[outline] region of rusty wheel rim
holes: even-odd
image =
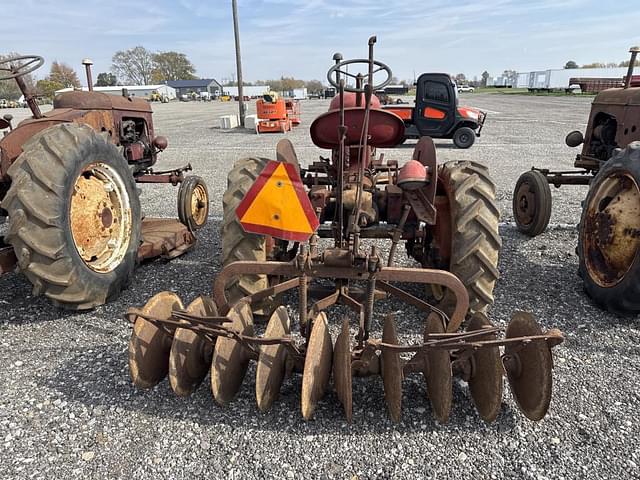
[[[169,378],[172,389],[178,396],[187,396],[194,392],[204,379],[209,369],[213,352],[214,343],[202,336],[197,334],[192,330],[184,328],[178,328],[175,333],[171,348],[169,360]],[[198,297],[187,307],[186,312],[204,316],[217,316],[217,310],[214,302],[209,297]]]
[[[630,269],[638,255],[640,247],[640,190],[637,183],[628,173],[616,172],[606,178],[596,186],[596,190],[587,207],[581,238],[586,268],[591,278],[600,286],[604,288],[612,287],[621,281]]]
[[[333,363],[334,386],[338,397],[343,406],[347,422],[351,424],[352,418],[352,362],[350,339],[349,321],[346,317],[343,321],[342,329],[336,340],[334,348]]]
[[[382,374],[383,380],[385,401],[391,420],[396,423],[400,422],[401,418],[402,382],[402,367],[400,354],[390,349],[383,349],[381,357],[382,363]],[[391,316],[387,316],[384,321],[382,343],[397,345],[398,343],[395,319]]]
[[[136,317],[133,330],[129,343],[129,363],[130,375],[134,384],[140,388],[149,389],[156,385],[167,375],[169,368],[169,359],[172,341],[172,335],[141,317]],[[168,319],[174,310],[183,310],[182,300],[173,292],[161,292],[152,297],[143,307],[142,312],[146,315],[160,319]]]
[[[448,350],[440,349],[430,349],[426,354],[427,362],[425,374],[427,385],[428,394],[436,419],[441,423],[445,423],[448,421],[452,400],[452,369],[450,355]],[[433,333],[440,334],[445,333],[446,329],[439,315],[433,313],[428,316],[425,332],[425,341],[428,341],[428,335]]]
[[[261,412],[265,412],[269,410],[279,395],[280,389],[285,377],[286,372],[287,350],[286,346],[282,344],[261,345],[256,371],[256,398],[258,407]],[[264,338],[281,338],[290,335],[290,319],[285,306],[279,306],[271,316],[266,328]]]
[[[247,370],[250,359],[250,353],[241,343],[234,339],[226,337],[218,337],[214,350],[211,363],[211,388],[214,399],[221,406],[227,405],[236,395],[241,386]],[[236,332],[243,335],[252,336],[254,335],[252,310],[247,302],[240,302],[232,306],[227,315],[231,322],[229,326]]]
[[[317,315],[313,324],[305,357],[303,372],[303,381],[301,397],[301,408],[304,420],[308,420],[312,418],[318,402],[324,395],[328,384],[331,372],[333,347],[331,338],[328,327],[326,314],[322,312]]]
[[[196,226],[199,227],[203,226],[206,222],[208,214],[209,201],[207,192],[205,188],[202,184],[197,184],[194,189],[191,196],[190,209],[191,215]]]
[[[537,193],[528,182],[524,181],[519,187],[516,193],[517,207],[515,214],[517,215],[518,222],[522,225],[530,225],[534,220],[536,213],[536,206],[535,197]]]
[[[477,349],[471,359],[473,365],[471,377],[468,382],[471,395],[477,410],[482,419],[490,423],[496,419],[500,411],[502,401],[503,383],[503,369],[500,360],[500,352],[497,346]],[[483,313],[476,313],[468,324],[467,331],[475,331],[492,324]],[[477,339],[478,341],[485,340],[495,340],[496,334],[489,334]]]
[[[72,240],[77,252],[87,267],[98,273],[109,273],[119,266],[127,252],[131,236],[132,222],[130,200],[123,180],[113,168],[101,162],[96,162],[86,166],[75,181],[69,211]]]
[[[510,387],[517,404],[526,417],[535,421],[542,419],[545,415],[550,405],[552,388],[552,359],[550,350],[545,341],[535,341],[525,344],[507,345],[502,359]],[[542,335],[542,330],[531,314],[524,312],[515,312],[506,330],[506,338],[512,338]]]

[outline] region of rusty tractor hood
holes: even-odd
[[[56,96],[53,103],[54,109],[65,108],[83,110],[125,110],[141,112],[152,112],[151,107],[148,101],[141,99],[121,96],[109,95],[99,92],[77,91],[71,91],[62,93]]]
[[[612,88],[601,91],[595,98],[592,105],[611,105],[628,106],[632,105],[636,106],[640,105],[640,87],[634,87],[630,88]]]

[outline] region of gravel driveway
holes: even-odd
[[[234,112],[237,103],[186,103],[154,104],[156,131],[169,138],[169,148],[161,156],[160,169],[191,163],[208,184],[212,202],[209,221],[196,250],[169,263],[155,262],[141,266],[131,287],[114,302],[86,313],[70,313],[52,307],[45,298],[31,296],[29,283],[19,274],[0,277],[0,478],[199,478],[222,479],[284,478],[640,478],[640,385],[640,318],[619,318],[597,309],[584,294],[577,273],[576,230],[585,187],[567,187],[553,191],[555,202],[549,231],[533,240],[516,231],[511,212],[511,191],[519,174],[532,165],[569,168],[578,150],[564,146],[564,136],[569,130],[584,129],[590,106],[589,98],[462,94],[461,102],[490,112],[482,138],[469,150],[456,150],[448,140],[437,141],[439,161],[474,160],[488,165],[498,186],[503,244],[495,305],[490,312],[495,323],[504,324],[515,309],[532,311],[545,327],[559,327],[567,336],[566,343],[555,349],[554,392],[550,413],[539,424],[526,420],[507,392],[498,421],[488,426],[478,418],[464,383],[454,383],[454,403],[449,423],[441,426],[434,420],[421,378],[405,379],[402,423],[395,425],[387,417],[380,378],[354,379],[354,423],[348,426],[334,392],[321,401],[314,421],[304,422],[299,410],[301,379],[298,375],[286,381],[279,401],[268,415],[257,412],[252,366],[239,395],[226,410],[215,406],[206,383],[189,399],[176,398],[166,381],[150,391],[138,391],[129,382],[126,345],[132,328],[122,317],[128,305],[141,305],[158,290],[175,290],[185,302],[210,291],[212,280],[220,268],[219,226],[227,171],[240,156],[273,156],[280,136],[227,132],[217,129],[219,115]],[[329,101],[313,100],[302,102],[303,124],[289,134],[303,165],[326,153],[313,146],[307,132],[313,118],[326,109]],[[176,190],[169,186],[144,186],[142,204],[147,215],[174,217]],[[419,332],[422,320],[409,308],[401,323],[410,335]],[[384,151],[387,159],[409,160],[410,147]],[[14,110],[15,118],[25,118],[26,111]],[[404,308],[384,303],[380,309]]]

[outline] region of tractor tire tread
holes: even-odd
[[[499,210],[496,204],[496,190],[495,185],[489,176],[487,168],[474,162],[466,161],[447,162],[440,167],[439,180],[448,184],[447,189],[452,192],[454,219],[454,235],[450,271],[456,275],[467,288],[469,295],[469,313],[484,312],[494,301],[493,291],[499,277],[498,262],[499,253],[502,243],[499,233]]]

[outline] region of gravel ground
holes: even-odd
[[[564,146],[564,135],[571,130],[584,128],[590,106],[589,98],[537,97],[474,94],[462,96],[462,102],[490,111],[486,127],[479,142],[468,151],[453,149],[450,141],[437,141],[439,161],[474,160],[488,164],[497,183],[504,245],[500,261],[501,274],[491,315],[495,323],[504,324],[515,309],[532,311],[545,327],[558,327],[566,333],[567,342],[555,350],[554,391],[551,409],[544,420],[535,424],[523,417],[507,392],[498,421],[488,426],[476,414],[464,383],[454,383],[454,403],[449,423],[441,426],[433,419],[422,379],[412,376],[405,381],[403,421],[395,426],[386,415],[380,378],[354,379],[354,424],[347,425],[334,392],[321,401],[314,421],[304,422],[299,411],[301,379],[298,375],[285,383],[280,399],[269,414],[260,414],[255,406],[253,366],[237,399],[226,410],[215,406],[205,385],[189,399],[176,398],[166,381],[147,392],[132,387],[127,368],[127,344],[131,329],[122,316],[128,305],[141,305],[158,290],[176,290],[185,302],[210,291],[211,281],[220,267],[221,197],[226,184],[226,172],[237,158],[250,155],[273,156],[279,136],[221,131],[217,126],[219,115],[233,112],[237,104],[172,103],[154,105],[156,130],[169,138],[169,147],[162,157],[160,168],[190,164],[208,183],[212,201],[209,221],[196,250],[170,263],[155,262],[141,266],[131,287],[112,303],[83,314],[65,312],[30,294],[30,286],[22,276],[11,274],[0,277],[1,362],[0,379],[0,478],[329,478],[640,478],[640,423],[636,417],[639,406],[640,318],[619,318],[597,309],[582,292],[574,250],[583,186],[554,190],[554,208],[549,232],[531,240],[517,232],[511,215],[511,192],[519,173],[533,165],[569,168],[577,151]],[[327,108],[327,101],[303,101],[303,124],[289,134],[304,165],[323,153],[312,144],[307,131],[313,118]],[[175,217],[175,190],[169,186],[144,187],[143,206],[148,215]],[[422,319],[409,309],[400,325],[409,337],[418,335]],[[407,161],[411,149],[385,150],[385,157]],[[383,302],[380,312],[404,307]],[[15,110],[17,120],[27,112]],[[339,311],[330,315],[337,322]]]

